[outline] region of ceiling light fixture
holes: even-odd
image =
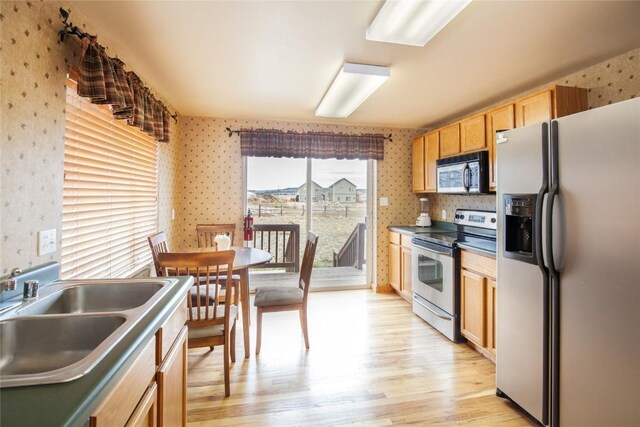
[[[445,27],[449,22],[469,4],[472,0],[387,0],[382,7],[372,23],[366,30],[366,40],[410,45],[415,46],[423,46]]]
[[[323,117],[338,117],[343,118],[347,117],[356,109],[390,77],[390,68],[388,67],[349,63],[345,63],[322,100],[316,111],[315,115]]]

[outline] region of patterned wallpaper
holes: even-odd
[[[588,89],[588,101],[589,109],[601,107],[613,103],[622,101],[640,96],[640,47],[628,52],[589,67],[509,99],[513,99],[554,84],[580,87]],[[456,208],[471,208],[487,210],[496,210],[496,195],[472,196],[430,195],[430,216],[434,219],[442,220],[442,209],[447,211],[447,221],[451,222]],[[486,107],[482,110],[508,102],[507,99]]]
[[[0,6],[1,94],[0,151],[0,275],[15,267],[24,268],[52,260],[60,260],[60,240],[61,236],[65,95],[66,74],[69,65],[75,65],[79,58],[80,44],[78,38],[69,38],[63,44],[57,40],[57,33],[61,26],[58,10],[60,6],[69,9],[67,2],[15,2],[1,1]],[[160,175],[160,226],[171,233],[170,208],[174,201],[173,187],[176,174],[177,132],[172,128],[173,142],[168,146],[161,145],[159,171]],[[55,253],[37,257],[37,231],[57,228],[58,249]],[[98,33],[100,42],[108,48],[109,36],[92,25],[85,25],[85,19],[78,13],[72,11],[73,23],[92,33]],[[127,64],[134,70],[135,64]],[[118,52],[109,52],[114,57]],[[128,58],[122,57],[126,64]]]
[[[182,149],[180,160],[180,168],[182,172],[179,183],[180,191],[177,216],[179,230],[171,243],[175,248],[181,249],[196,245],[195,225],[199,223],[218,223],[235,222],[238,230],[242,230],[243,206],[242,182],[243,174],[239,135],[229,137],[224,127],[239,128],[272,128],[302,132],[314,131],[393,134],[393,141],[385,144],[385,160],[378,163],[378,178],[377,183],[378,197],[389,197],[389,207],[378,207],[377,230],[377,275],[380,283],[387,283],[387,225],[413,222],[418,208],[418,201],[411,192],[411,141],[418,131],[405,129],[384,129],[372,127],[265,121],[187,117],[182,119],[179,128]]]

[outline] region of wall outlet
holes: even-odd
[[[447,216],[447,211],[444,209],[442,209],[441,212],[441,218],[442,220],[446,220]]]
[[[48,254],[56,251],[56,245],[57,247],[56,238],[56,229],[49,229],[51,230],[38,231],[38,251],[37,255],[40,256]]]
[[[379,205],[382,206],[388,206],[389,202],[387,197],[380,197],[379,201]]]
[[[176,209],[172,208],[171,213],[171,220],[174,221],[175,219],[175,210]]]

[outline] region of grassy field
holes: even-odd
[[[312,219],[312,230],[319,234],[319,242],[313,267],[333,267],[333,253],[340,250],[358,223],[364,222],[366,211],[366,203],[353,203],[319,202],[313,206]],[[304,202],[280,201],[259,196],[250,198],[249,205],[256,224],[299,224],[301,235],[300,239],[301,247],[300,252],[302,256],[306,237],[306,212]]]

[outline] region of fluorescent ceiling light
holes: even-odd
[[[366,31],[366,40],[410,45],[422,47],[438,33],[459,13],[469,4],[472,0],[387,0],[384,4],[374,20]]]
[[[347,117],[390,77],[390,68],[388,67],[349,63],[345,63],[338,75],[336,77],[317,109],[315,115],[325,117],[338,117],[342,118]]]

